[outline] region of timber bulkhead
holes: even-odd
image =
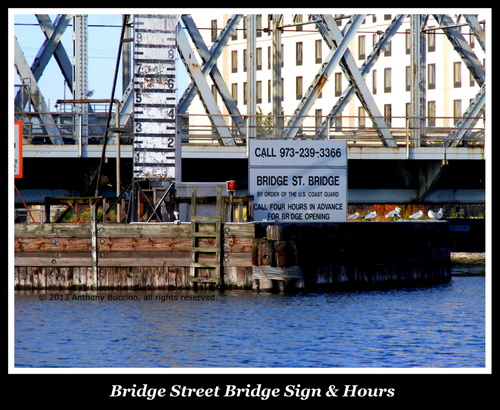
[[[197,272],[193,278],[192,223],[142,223],[120,224],[113,223],[79,224],[52,223],[15,225],[14,282],[15,290],[156,290],[197,289],[201,286],[223,289],[247,289],[262,290],[363,288],[377,286],[407,286],[443,283],[451,280],[451,270],[448,223],[444,221],[406,222],[287,223],[244,223],[220,222],[220,239],[210,234],[200,236],[196,244],[197,249],[220,247],[220,270],[213,269],[213,256],[205,252],[197,252]],[[198,229],[214,229],[201,223]]]

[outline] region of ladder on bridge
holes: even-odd
[[[217,185],[216,217],[205,217],[197,216],[196,211],[197,200],[196,191],[196,187],[192,187],[191,202],[191,251],[190,274],[190,280],[197,284],[220,285],[222,281],[221,259],[222,241],[222,210],[221,187]],[[200,256],[202,256],[203,261],[200,261]],[[210,258],[203,257],[210,255]]]

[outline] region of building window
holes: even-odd
[[[469,85],[470,87],[474,87],[475,85],[475,81],[474,77],[472,73],[470,73],[469,76]]]
[[[256,70],[262,70],[262,48],[257,48],[256,51]]]
[[[436,87],[436,68],[435,64],[429,64],[428,67],[427,73],[428,89],[435,89]]]
[[[256,37],[262,37],[262,15],[256,15]]]
[[[436,50],[436,34],[434,30],[432,30],[428,32],[427,41],[427,51],[430,52],[435,52]]]
[[[256,84],[256,102],[258,103],[262,103],[262,81],[257,81]]]
[[[462,101],[460,100],[455,100],[453,101],[454,113],[454,124],[456,125],[462,115]]]
[[[299,77],[296,77],[296,99],[299,100],[302,98],[303,88],[303,79],[301,76],[297,76]]]
[[[218,36],[217,29],[217,20],[211,20],[211,41],[214,42],[217,40],[217,34]]]
[[[303,62],[303,43],[301,42],[297,42],[296,45],[296,64],[297,66],[301,66]]]
[[[232,99],[233,97],[235,103],[238,104],[238,84],[236,83],[232,83],[231,86],[231,91]]]
[[[377,70],[372,70],[372,94],[377,94]]]
[[[455,88],[461,87],[461,62],[454,62],[453,65],[453,84]]]
[[[211,85],[211,92],[215,102],[217,103],[218,98],[218,94],[217,89],[215,86],[216,85]]]
[[[247,51],[245,48],[243,51],[243,72],[247,72]]]
[[[410,53],[411,55],[411,45],[412,41],[411,40],[411,34],[410,29],[406,29],[405,34],[405,54],[409,55]]]
[[[322,40],[315,40],[315,63],[322,63]]]
[[[391,92],[392,88],[391,73],[391,68],[385,68],[384,71],[384,93],[387,93]]]
[[[237,40],[238,38],[238,32],[237,28],[235,28],[232,33],[231,36],[231,40]]]
[[[320,109],[316,109],[315,112],[315,128],[318,129],[321,127],[322,123],[322,110]]]
[[[231,71],[232,73],[236,73],[238,71],[237,56],[237,50],[232,50],[231,55]]]
[[[267,101],[269,103],[271,103],[272,89],[272,84],[271,80],[268,80],[267,85],[267,92],[268,96]]]
[[[390,126],[391,126],[392,118],[392,108],[391,104],[385,104],[384,107],[384,119],[387,125]]]
[[[384,14],[384,20],[391,20],[391,14]]]
[[[364,35],[360,35],[358,38],[358,59],[365,59],[366,55],[365,46],[365,37]]]
[[[406,91],[410,91],[411,89],[412,77],[411,72],[411,68],[410,66],[406,66],[405,71],[405,89]]]
[[[384,50],[384,56],[386,56],[387,57],[392,55],[392,41],[389,41],[386,46]]]
[[[335,97],[341,96],[339,95],[342,94],[342,73],[335,73]]]
[[[434,101],[428,101],[427,107],[428,117],[428,121],[427,123],[429,127],[433,127],[436,126],[436,102]]]
[[[303,26],[300,24],[298,23],[302,23],[302,14],[296,14],[294,17],[293,21],[295,24],[299,24],[296,27],[296,31],[301,31],[303,30]]]
[[[269,70],[271,69],[272,57],[272,50],[270,46],[269,46],[267,50],[269,51],[267,52],[268,60],[267,69]]]
[[[273,15],[272,14],[268,14],[267,19],[268,35],[268,36],[272,34],[272,31],[270,30],[272,23],[273,19]]]
[[[362,107],[358,107],[358,128],[362,129],[366,128],[366,126],[365,109]]]
[[[243,104],[246,105],[247,103],[247,97],[248,93],[247,86],[247,82],[244,82],[243,85]]]

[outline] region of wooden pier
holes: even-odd
[[[448,222],[369,222],[276,224],[272,223],[236,223],[217,221],[205,221],[195,218],[192,222],[179,223],[133,223],[129,224],[103,223],[69,224],[63,223],[15,224],[15,290],[162,290],[210,288],[225,289],[286,290],[327,288],[332,289],[426,285],[447,282],[451,277]]]

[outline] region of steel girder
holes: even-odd
[[[278,27],[282,20],[282,14],[273,14],[270,23],[270,27],[272,34],[272,42],[271,46],[272,50],[272,104],[273,123],[274,135],[280,135],[284,122],[282,114],[282,105],[283,89],[281,79],[281,64],[282,60],[281,37],[282,30]]]
[[[480,89],[464,113],[462,118],[456,123],[455,127],[448,136],[445,146],[457,146],[465,135],[468,129],[474,126],[477,121],[479,116],[484,112],[485,102],[485,69],[483,65],[476,55],[471,47],[464,37],[452,18],[448,15],[443,15],[437,14],[433,16],[440,25],[440,29],[445,33],[448,39],[465,64],[476,81],[480,85]],[[484,38],[484,32],[481,28],[475,16],[471,15],[463,15],[474,35],[478,40],[483,50],[485,49]]]
[[[178,50],[194,86],[200,95],[200,99],[210,119],[218,134],[221,145],[235,145],[235,141],[229,128],[225,121],[212,93],[204,75],[197,60],[194,56],[185,33],[178,24],[177,31],[177,42]]]
[[[426,124],[426,88],[427,84],[426,79],[426,39],[423,30],[427,19],[426,15],[416,14],[418,15],[411,15],[411,70],[411,139],[413,146],[420,146],[420,139]]]
[[[256,83],[256,19],[255,15],[250,14],[246,15],[247,37],[246,41],[247,47],[247,51],[245,59],[245,64],[247,68],[247,82],[246,86],[247,90],[247,104],[248,126],[248,138],[255,138],[257,134],[256,131],[257,120],[256,115],[256,100],[257,102]]]
[[[434,17],[439,23],[442,30],[461,58],[465,65],[466,65],[476,81],[481,87],[485,80],[485,70],[483,65],[477,57],[467,41],[462,34],[452,18],[448,15],[434,15]]]
[[[346,32],[337,48],[332,48],[315,78],[299,104],[295,112],[290,119],[282,134],[282,138],[286,139],[290,139],[295,137],[304,120],[304,116],[307,114],[317,98],[328,78],[343,57],[348,47],[349,42],[353,39],[360,25],[365,17],[365,15],[360,14],[351,17],[345,28]]]
[[[15,98],[14,104],[17,111],[23,111],[29,95],[31,103],[39,115],[43,127],[51,140],[53,144],[63,144],[63,140],[59,137],[60,133],[50,112],[50,108],[46,104],[41,91],[38,86],[38,81],[41,77],[51,58],[54,57],[69,88],[72,92],[74,91],[73,76],[73,66],[61,41],[61,37],[67,28],[74,15],[58,15],[53,23],[48,15],[44,14],[36,14],[35,16],[39,23],[40,27],[46,38],[30,67],[28,65],[16,39],[15,42],[15,66],[20,77],[28,80],[27,90],[22,86]],[[89,105],[88,109],[92,114],[92,109]]]
[[[197,49],[204,64],[202,70],[205,77],[208,73],[212,79],[217,90],[221,96],[224,103],[233,121],[238,128],[241,135],[245,135],[245,125],[244,120],[240,113],[236,103],[233,98],[216,64],[217,59],[221,54],[228,41],[242,18],[242,15],[232,15],[212,46],[209,50],[193,20],[191,15],[182,15],[181,18],[194,45]],[[194,97],[196,90],[194,85],[190,84],[179,101],[178,108],[178,113],[182,114],[187,112],[189,106]]]
[[[465,112],[464,115],[457,123],[454,130],[452,130],[448,136],[447,140],[442,143],[447,147],[457,146],[465,135],[468,130],[473,128],[477,122],[479,117],[484,113],[486,95],[485,84],[483,84],[476,96],[471,102],[468,108]]]
[[[72,17],[71,15],[58,15],[55,20],[55,26],[48,15],[35,15],[46,38],[30,68],[32,78],[38,81],[42,75],[51,57],[54,56],[68,85],[72,90],[72,65],[60,40],[62,35],[65,31]],[[25,91],[22,87],[15,97],[15,108],[22,112],[25,108],[20,105],[26,103],[27,99],[24,95]],[[15,61],[16,66],[21,62]]]
[[[361,66],[359,71],[363,79],[369,72],[378,59],[380,53],[389,43],[407,16],[406,14],[405,14],[395,16],[395,17],[385,31],[381,36],[364,62]],[[339,116],[356,91],[355,85],[350,83],[339,98],[337,102],[333,107],[328,116],[329,117],[334,117]],[[317,132],[317,135],[325,135],[330,127],[330,120],[328,117],[321,125]]]
[[[485,51],[485,35],[484,31],[481,27],[477,18],[477,16],[470,14],[464,14],[463,16],[466,22],[467,22],[475,37],[478,41],[483,51]]]
[[[375,101],[364,80],[364,78],[356,64],[351,52],[347,48],[340,62],[340,65],[350,84],[355,92],[363,107],[366,111],[377,128],[379,135],[382,139],[384,146],[394,147],[397,146],[386,123],[381,114]],[[331,49],[335,48],[342,41],[343,36],[338,28],[336,23],[331,15],[313,15],[316,24],[323,38]],[[320,131],[319,135],[325,132],[324,126]]]
[[[52,115],[48,114],[49,109],[38,86],[37,80],[34,77],[32,71],[27,62],[16,37],[14,44],[15,50],[15,65],[20,77],[29,81],[30,93],[31,102],[37,112],[38,111],[42,123],[53,144],[62,144],[63,140],[60,136],[59,130],[54,121]]]

